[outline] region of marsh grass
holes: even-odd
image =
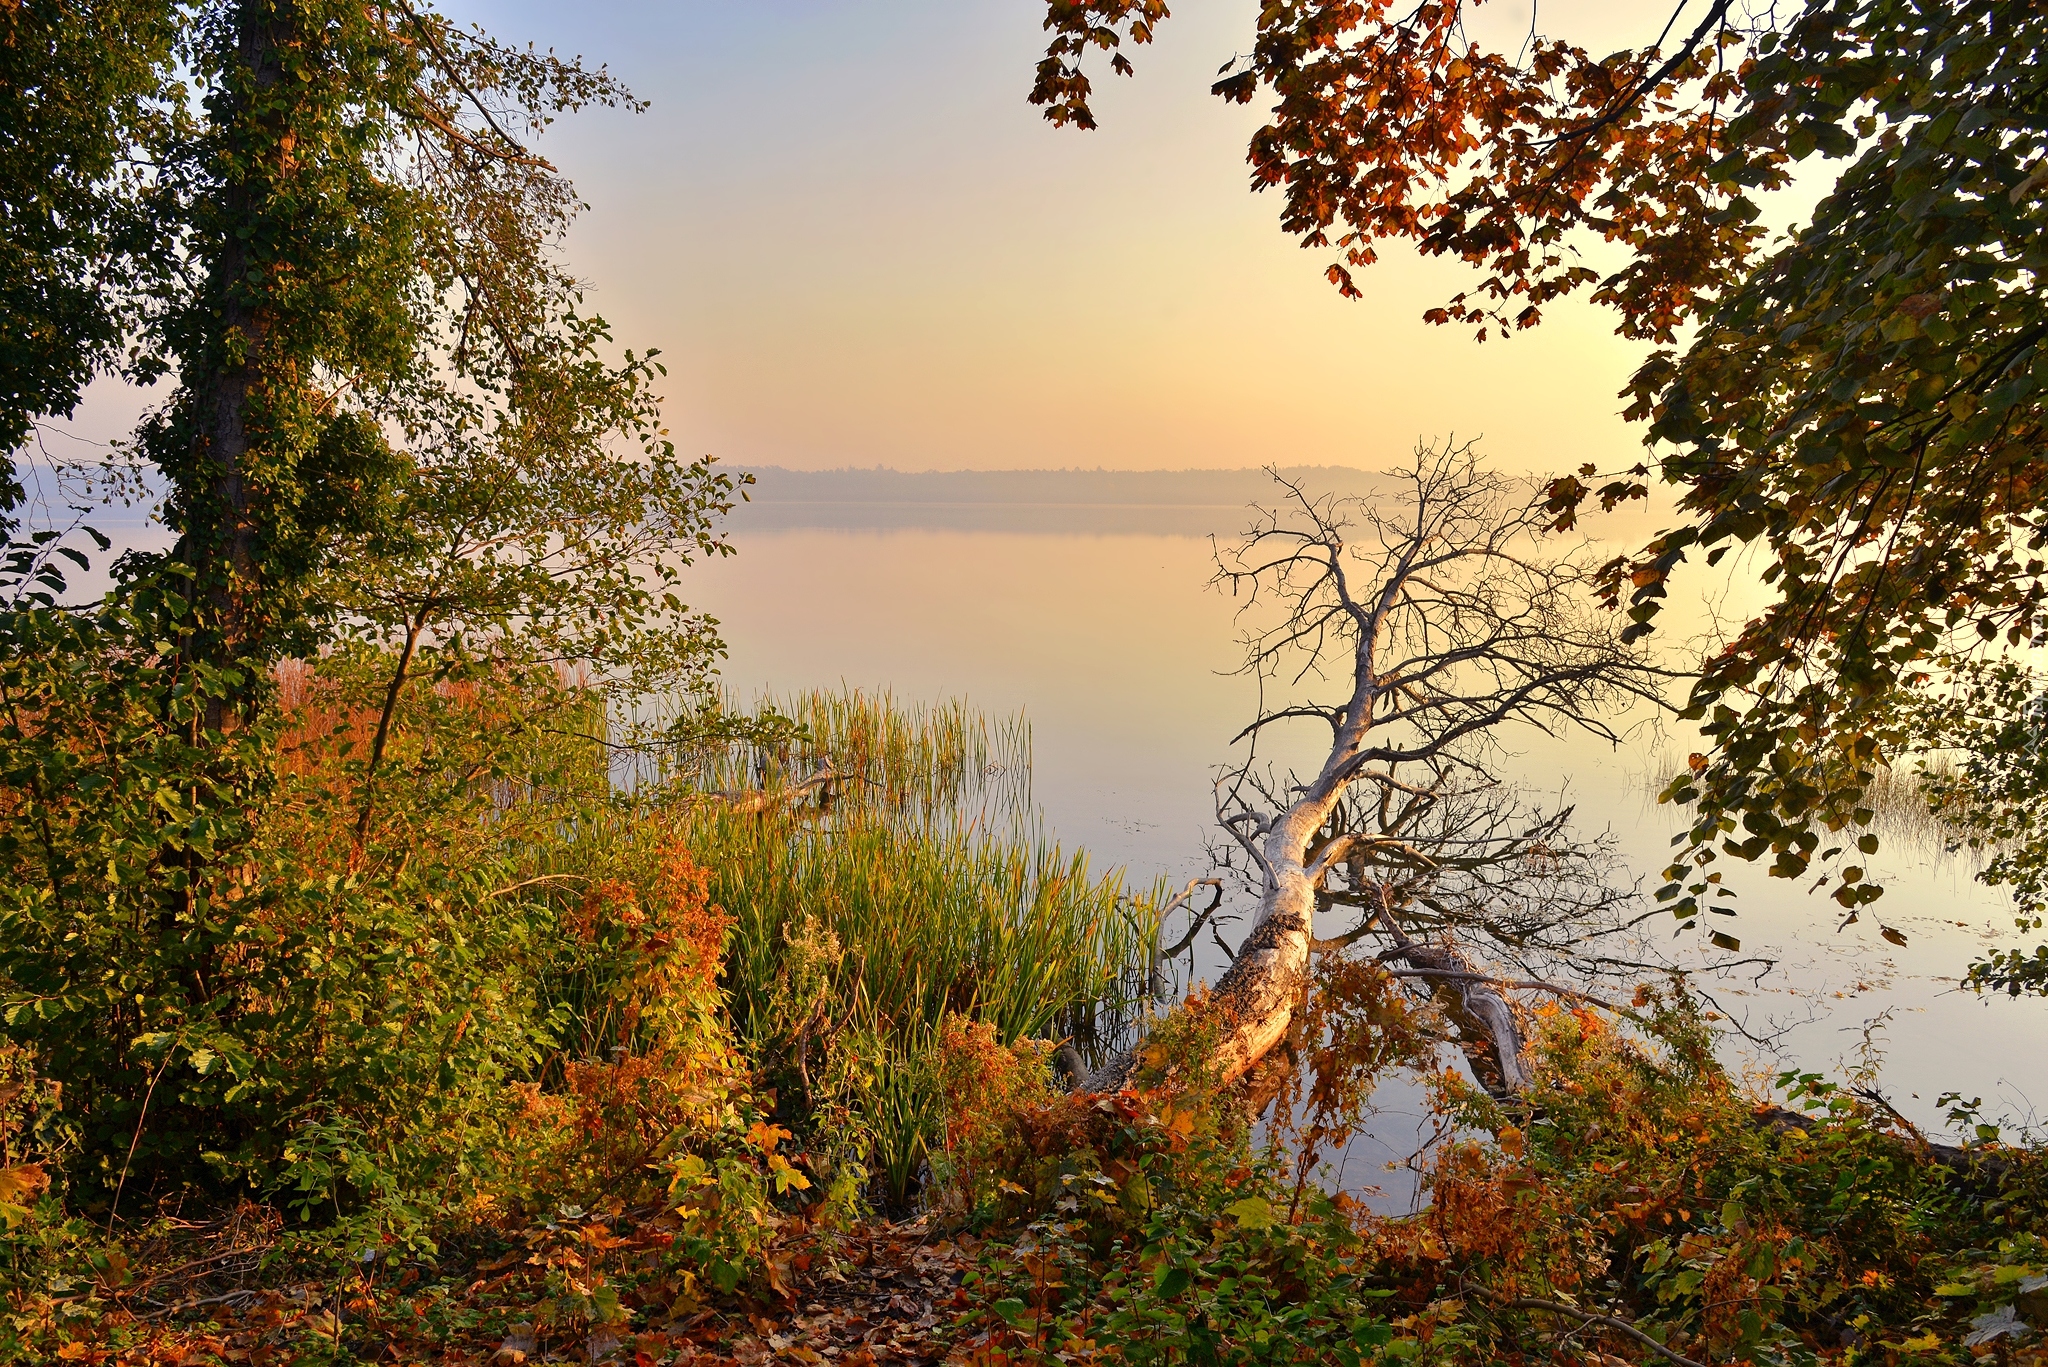
[[[1021,714],[992,718],[955,699],[935,704],[898,702],[891,693],[816,690],[783,697],[769,694],[748,705],[729,692],[679,714],[641,723],[643,730],[666,736],[670,743],[636,771],[635,780],[687,794],[775,789],[799,783],[828,762],[844,779],[837,791],[863,810],[885,810],[897,819],[973,819],[1009,826],[1033,820],[1030,724]]]
[[[1956,779],[1960,765],[1955,754],[1937,752],[1919,758],[1912,768],[1881,767],[1865,790],[1864,804],[1874,812],[1870,826],[1886,843],[1898,845],[1931,860],[1957,854],[1981,864],[1981,853],[1966,846],[1969,834],[1965,826],[1954,818],[1962,814],[1937,807],[1930,801],[1925,785],[1930,778],[1946,784]]]
[[[1068,1040],[1097,1060],[1126,1036],[1142,1014],[1158,928],[1159,888],[1132,895],[1120,870],[1101,871],[1045,834],[1031,800],[1029,727],[1023,718],[991,719],[958,703],[905,707],[888,696],[845,691],[766,700],[751,715],[786,720],[765,740],[725,736],[679,754],[662,778],[666,804],[712,879],[712,897],[734,919],[724,978],[736,1027],[752,1054],[774,1073],[786,1103],[814,1117],[847,1111],[897,1201],[904,1198],[938,1123],[936,1093],[923,1074],[932,1043],[949,1012],[987,1022],[1005,1044],[1024,1038]],[[708,794],[785,787],[825,765],[842,777],[826,797],[754,814],[737,812]]]
[[[786,998],[799,1009],[817,994],[788,982],[788,960],[799,941],[827,959],[828,1012],[853,1011],[855,1021],[897,1036],[917,1025],[935,1025],[949,1009],[990,1022],[1007,1041],[1026,1036],[1072,1037],[1085,1051],[1101,1047],[1127,1019],[1140,987],[1133,966],[1147,961],[1152,941],[1150,902],[1126,896],[1120,873],[1096,875],[1086,856],[1033,837],[934,824],[906,828],[868,815],[819,821],[812,813],[757,817],[704,808],[685,819],[689,841],[714,874],[714,896],[736,921],[727,972],[736,1018],[756,1036]]]

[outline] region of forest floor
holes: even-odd
[[[674,1227],[657,1214],[628,1212],[523,1230],[493,1229],[446,1242],[436,1258],[371,1258],[339,1276],[291,1256],[277,1236],[275,1219],[243,1214],[175,1230],[85,1282],[58,1281],[16,1321],[49,1360],[128,1367],[264,1367],[341,1361],[448,1367],[513,1367],[550,1362],[761,1367],[771,1362],[842,1367],[928,1367],[945,1359],[947,1334],[968,1302],[962,1284],[980,1249],[971,1236],[944,1236],[930,1216],[895,1223],[880,1220],[848,1231],[806,1230],[777,1241],[764,1287],[704,1309],[664,1266]]]

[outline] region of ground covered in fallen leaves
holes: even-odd
[[[943,1234],[930,1218],[867,1224],[849,1231],[807,1230],[780,1242],[765,1282],[731,1296],[702,1297],[693,1274],[676,1269],[671,1223],[658,1213],[625,1213],[553,1221],[524,1231],[485,1229],[443,1244],[433,1258],[377,1252],[340,1262],[295,1256],[270,1220],[248,1215],[172,1231],[130,1262],[117,1256],[90,1278],[62,1279],[9,1309],[42,1361],[186,1367],[351,1362],[509,1367],[545,1362],[756,1367],[769,1362],[876,1367],[940,1363],[947,1355],[950,1331],[969,1304],[963,1285],[980,1249],[974,1238]]]

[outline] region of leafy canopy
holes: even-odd
[[[1890,722],[1899,697],[1944,673],[1944,660],[2031,644],[2041,626],[2048,492],[2040,477],[2048,311],[2040,286],[2048,209],[2048,12],[2024,0],[1824,0],[1748,12],[1723,0],[1675,5],[1654,45],[1603,56],[1535,31],[1516,52],[1487,50],[1464,25],[1474,1],[1281,0],[1259,6],[1253,52],[1226,65],[1214,91],[1239,102],[1269,96],[1272,116],[1250,142],[1253,188],[1281,190],[1285,229],[1338,255],[1327,270],[1342,292],[1389,237],[1469,262],[1486,277],[1425,316],[1503,333],[1537,324],[1547,302],[1583,289],[1653,348],[1624,391],[1654,453],[1642,466],[1604,478],[1591,466],[1552,484],[1552,512],[1568,527],[1583,504],[1645,497],[1650,474],[1678,487],[1686,522],[1606,570],[1605,597],[1649,633],[1679,563],[1759,546],[1774,600],[1705,663],[1688,707],[1713,744],[1668,791],[1696,814],[1663,894],[1687,925],[1704,909],[1704,867],[1725,852],[1794,878],[1849,848],[1825,837],[1869,821],[1865,789],[1902,742]],[[1051,0],[1046,23],[1054,38],[1031,96],[1055,122],[1092,126],[1085,55],[1147,43],[1167,8],[1118,0]],[[1833,191],[1794,235],[1771,241],[1759,226],[1759,198],[1814,155],[1845,162]],[[1843,869],[1834,896],[1853,913],[1882,890]],[[1584,255],[1597,242],[1623,250],[1619,266],[1602,273]]]
[[[168,62],[175,31],[171,7],[159,0],[38,0],[0,6],[0,138],[0,449],[11,450],[27,438],[37,417],[71,413],[93,371],[115,359],[123,330],[122,285],[145,239],[135,199],[145,180],[129,151],[165,119],[172,78]],[[12,477],[0,477],[0,526],[22,493]]]

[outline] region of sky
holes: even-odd
[[[752,469],[1248,468],[1268,463],[1385,469],[1421,441],[1474,438],[1497,468],[1538,474],[1632,463],[1642,450],[1616,395],[1645,349],[1615,336],[1610,313],[1566,300],[1536,330],[1478,345],[1467,330],[1428,326],[1420,314],[1477,279],[1460,263],[1420,259],[1397,243],[1358,277],[1366,297],[1347,302],[1322,277],[1330,253],[1303,250],[1277,227],[1278,198],[1249,191],[1244,146],[1265,112],[1209,95],[1218,67],[1253,41],[1254,0],[1179,0],[1130,80],[1097,73],[1099,130],[1054,129],[1025,98],[1044,44],[1042,0],[444,0],[444,9],[501,37],[606,64],[650,105],[644,113],[597,109],[565,117],[539,141],[589,205],[563,250],[622,345],[660,349],[668,366],[666,418],[681,450]],[[1598,50],[1653,41],[1670,12],[1660,0],[1543,0],[1545,29]],[[105,381],[71,428],[91,440],[124,436],[148,397]],[[1528,31],[1530,0],[1487,0],[1473,9],[1477,37],[1510,48]],[[1663,498],[1646,518],[1602,519],[1601,535],[1636,537],[1669,513]]]
[[[1294,464],[1385,465],[1424,437],[1477,436],[1501,467],[1539,471],[1637,457],[1616,394],[1641,354],[1600,311],[1567,305],[1532,333],[1477,345],[1466,331],[1423,325],[1419,315],[1474,279],[1463,267],[1394,250],[1361,277],[1365,299],[1347,303],[1321,277],[1328,253],[1303,251],[1277,228],[1278,198],[1249,192],[1243,151],[1262,109],[1228,105],[1207,93],[1219,65],[1251,43],[1252,0],[1179,0],[1153,47],[1136,50],[1137,79],[1098,78],[1100,131],[1056,130],[1024,99],[1044,43],[1040,0],[650,0],[457,0],[448,10],[501,36],[606,63],[652,106],[643,115],[600,110],[566,118],[540,144],[590,203],[567,252],[623,344],[665,352],[670,425],[682,448],[746,466],[930,469],[1085,467],[1156,469]],[[1667,11],[1639,0],[1549,0],[1545,25],[1597,45],[1653,39]],[[1496,35],[1526,29],[1528,5],[1499,0],[1479,12]]]

